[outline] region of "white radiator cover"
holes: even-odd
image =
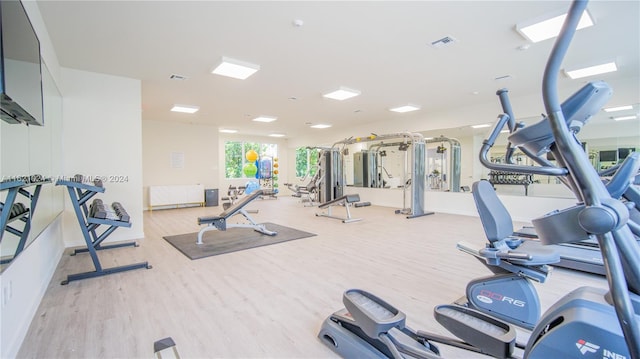
[[[164,185],[162,186],[149,186],[149,205],[150,209],[160,206],[177,206],[187,204],[197,204],[202,206],[204,203],[204,185]]]

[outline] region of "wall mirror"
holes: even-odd
[[[640,150],[640,120],[636,117],[640,104],[635,103],[627,113],[614,114],[601,111],[588,122],[576,136],[581,141],[594,168],[602,170],[612,166],[624,160],[629,153]],[[492,127],[475,129],[470,126],[459,127],[421,132],[427,138],[437,137],[441,135],[459,140],[461,145],[461,186],[470,186],[474,181],[490,178],[490,170],[486,168],[479,162],[478,157],[482,142],[487,136]],[[573,194],[554,177],[536,175],[528,179],[513,175],[506,175],[501,179],[506,183],[495,185],[496,190],[503,194],[543,197],[573,198]],[[507,141],[508,133],[502,133],[497,140],[490,153],[490,160],[498,162],[503,161]],[[528,157],[521,153],[514,156],[518,164],[529,165],[533,163]],[[530,117],[517,120],[529,125],[539,121],[542,117]],[[521,182],[529,179],[532,183],[526,187]],[[617,117],[634,117],[627,120],[615,120]],[[427,166],[427,173],[432,170]],[[553,160],[552,155],[547,159]]]
[[[10,124],[0,120],[0,175],[3,181],[11,178],[35,175],[41,175],[47,178],[52,178],[52,182],[42,185],[36,207],[29,219],[31,227],[24,249],[28,246],[56,217],[63,210],[64,198],[63,188],[54,186],[56,178],[62,171],[62,114],[63,110],[61,94],[45,63],[43,62],[42,73],[44,126],[28,126],[24,124]],[[18,247],[19,237],[5,230],[0,245],[1,270],[7,268],[18,253]],[[21,232],[26,224],[18,220],[8,224]],[[16,202],[23,203],[28,209],[30,202],[24,195],[17,195]],[[0,194],[0,201],[4,203],[8,192],[3,190]]]

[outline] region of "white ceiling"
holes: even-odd
[[[515,24],[570,6],[568,1],[481,1],[345,2],[154,1],[47,1],[37,2],[62,66],[142,80],[143,120],[189,122],[239,130],[241,134],[285,133],[288,138],[312,138],[382,123],[404,129],[420,124],[422,130],[450,127],[445,117],[433,115],[457,109],[491,108],[491,117],[463,118],[458,124],[491,122],[499,110],[495,90],[505,86],[516,99],[536,99],[540,97],[541,75],[553,41],[530,44],[515,31]],[[617,61],[619,72],[599,76],[613,86],[615,94],[611,106],[640,102],[640,1],[593,1],[588,5],[597,25],[577,32],[565,62],[567,68],[612,59]],[[261,70],[245,81],[214,75],[209,72],[223,55],[261,65]],[[361,90],[362,95],[342,102],[322,98],[321,94],[340,86]],[[516,116],[522,108],[530,117],[544,111],[539,102],[514,100]],[[175,103],[200,106],[200,111],[194,115],[170,113],[169,109]],[[561,94],[566,95],[578,89],[583,82],[562,77],[560,84]],[[421,111],[404,114],[391,113],[388,108],[408,103],[421,105]],[[446,36],[452,36],[458,41],[446,48],[433,48],[430,43]],[[268,124],[251,122],[258,115],[278,116],[278,120]],[[310,129],[308,123],[328,123],[334,126],[327,130]],[[186,81],[169,80],[171,73],[186,76]],[[300,28],[293,25],[296,18],[305,22]],[[521,45],[531,45],[527,50],[517,50]],[[506,75],[511,77],[507,80],[495,80]]]

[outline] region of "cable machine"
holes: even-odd
[[[456,139],[441,136],[424,141],[427,143],[442,143],[436,149],[436,158],[433,158],[433,163],[440,162],[440,170],[436,169],[432,170],[428,175],[431,189],[443,190],[453,192],[460,192],[461,156],[461,149],[460,142]],[[443,144],[448,143],[448,148]]]
[[[425,170],[426,158],[426,149],[424,137],[418,133],[399,133],[380,135],[373,134],[365,137],[353,137],[337,142],[332,146],[331,151],[341,155],[342,151],[337,150],[336,146],[341,145],[345,146],[351,144],[365,142],[378,141],[386,139],[392,139],[403,138],[402,146],[406,146],[407,153],[410,153],[409,162],[411,167],[410,178],[405,178],[403,189],[403,208],[400,210],[396,210],[395,214],[402,214],[407,215],[407,218],[413,218],[433,214],[433,212],[425,212],[424,207],[424,196],[426,172]],[[342,178],[340,189],[342,191],[345,182]],[[407,194],[409,197],[410,206],[407,208]],[[376,174],[375,183],[379,182]],[[341,166],[339,172],[343,172]]]

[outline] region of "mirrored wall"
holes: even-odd
[[[426,142],[426,190],[458,192],[468,192],[473,182],[482,179],[492,180],[497,191],[502,194],[541,197],[574,198],[573,193],[556,178],[548,176],[492,172],[481,164],[478,158],[482,143],[492,129],[491,124],[483,128],[474,128],[468,126],[427,131],[421,132]],[[346,145],[347,154],[344,159],[346,184],[351,186],[393,189],[408,185],[407,180],[411,178],[409,161],[411,160],[405,140],[372,141]],[[602,171],[624,160],[629,153],[640,150],[640,120],[636,119],[617,121],[611,116],[603,111],[586,123],[577,135],[595,169]],[[503,131],[488,155],[490,162],[503,163],[509,134]],[[513,157],[515,164],[524,165],[533,165],[533,161],[517,150]],[[517,120],[528,126],[540,121],[541,117],[531,117]],[[639,104],[634,104],[632,112],[637,111]],[[552,163],[556,163],[550,154],[548,158]],[[454,153],[459,145],[459,154]]]
[[[40,175],[46,178],[51,178],[53,182],[42,185],[37,204],[29,218],[31,228],[26,243],[25,248],[63,211],[64,195],[63,188],[54,186],[56,178],[62,171],[62,120],[63,110],[61,94],[44,61],[42,71],[44,126],[28,126],[24,124],[10,124],[4,121],[0,121],[0,177],[4,181],[16,178],[30,177],[34,175]],[[20,237],[9,231],[5,231],[0,242],[0,251],[2,263],[1,270],[7,268],[15,257]],[[27,208],[31,206],[30,200],[27,196],[18,194],[15,201],[21,203]],[[17,220],[8,224],[21,232],[27,223]],[[0,202],[5,203],[8,191],[1,191],[0,196]],[[33,193],[33,188],[25,188],[28,192]]]

